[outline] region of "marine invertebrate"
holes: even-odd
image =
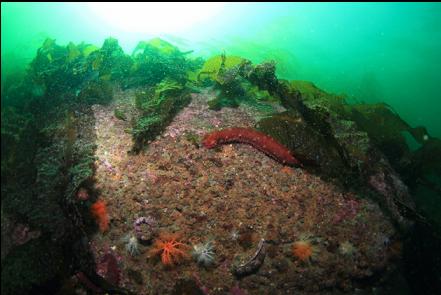
[[[162,263],[167,266],[171,266],[177,263],[190,257],[188,253],[189,246],[181,242],[180,241],[180,237],[177,233],[172,234],[168,233],[160,233],[159,237],[154,241],[153,248],[149,251],[149,255],[155,256],[160,254]]]
[[[238,240],[240,235],[239,236],[239,231],[235,229],[233,229],[230,234],[230,238],[234,241],[237,241]]]
[[[257,271],[263,263],[266,255],[266,249],[265,240],[261,239],[259,243],[256,251],[252,257],[244,263],[236,264],[235,263],[232,267],[232,273],[238,277],[242,277],[253,273]]]
[[[338,250],[341,255],[345,256],[349,256],[349,257],[353,256],[356,251],[356,249],[353,245],[353,244],[348,241],[343,241],[345,242],[340,243]]]
[[[298,259],[303,262],[310,262],[318,252],[318,251],[317,247],[312,244],[312,240],[310,235],[306,234],[300,236],[299,240],[295,242],[292,246],[292,254]]]
[[[78,188],[80,189],[78,190],[76,195],[78,200],[85,201],[89,199],[89,193],[87,189],[83,187],[80,187],[82,188]]]
[[[134,229],[136,237],[141,241],[147,241],[151,240],[153,236],[156,232],[157,226],[157,222],[153,217],[149,216],[147,217],[140,217],[135,220],[134,225]]]
[[[196,260],[198,264],[205,266],[210,266],[214,261],[214,254],[215,256],[213,243],[211,240],[207,242],[194,245],[193,246],[192,257]]]
[[[109,224],[109,219],[105,202],[103,200],[99,200],[92,204],[92,205],[90,209],[91,214],[95,219],[98,225],[101,232],[104,232],[108,230]]]
[[[206,148],[213,148],[221,144],[229,143],[233,142],[246,143],[263,152],[269,156],[283,164],[292,165],[297,165],[301,166],[301,163],[291,154],[290,150],[271,137],[254,129],[248,128],[227,128],[222,130],[216,131],[206,134],[202,142]]]
[[[139,248],[139,244],[138,240],[136,236],[132,234],[130,234],[125,237],[124,237],[123,241],[126,243],[125,248],[127,251],[131,256],[135,256],[139,254],[140,253]]]

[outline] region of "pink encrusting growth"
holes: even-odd
[[[109,252],[109,253],[104,254],[96,265],[96,270],[98,274],[114,285],[117,286],[119,285],[121,278],[121,272],[120,268],[118,264],[118,261],[115,255]]]
[[[261,151],[283,164],[302,166],[300,162],[291,154],[290,150],[271,137],[254,129],[248,128],[242,128],[234,127],[212,132],[206,135],[201,143],[207,148],[213,148],[221,144],[236,142],[248,144]]]

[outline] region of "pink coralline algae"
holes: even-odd
[[[386,183],[384,173],[379,173],[375,175],[372,175],[369,179],[369,183],[376,191],[385,196],[387,196],[390,194],[389,189]]]
[[[115,173],[116,172],[114,168],[107,159],[103,159],[105,160],[101,160],[101,162],[103,165],[107,170],[108,171],[112,173]]]
[[[210,292],[209,288],[204,285],[201,280],[199,275],[197,273],[193,273],[193,276],[196,284],[201,292],[205,295],[209,295],[210,293]]]
[[[408,190],[406,186],[399,177],[395,173],[391,173],[386,176],[384,172],[381,172],[374,175],[371,175],[368,182],[376,191],[384,196],[388,196],[389,197],[395,195],[408,195]]]
[[[159,178],[152,170],[148,169],[146,169],[145,173],[149,180],[154,184],[158,182]]]
[[[99,261],[96,266],[96,272],[105,279],[111,283],[117,287],[119,283],[121,278],[121,272],[119,267],[117,258],[113,254],[109,252],[104,255]]]
[[[237,285],[233,286],[230,290],[230,294],[233,295],[245,295],[249,294],[247,293],[243,290]]]
[[[339,223],[344,220],[349,220],[353,218],[357,215],[360,204],[358,200],[354,199],[350,199],[343,203],[343,204],[342,208],[336,213],[333,220],[333,224],[335,224]]]

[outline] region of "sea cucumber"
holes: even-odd
[[[255,148],[263,152],[274,159],[282,163],[282,164],[302,166],[300,162],[292,155],[288,148],[284,146],[271,137],[254,129],[248,128],[237,128],[229,128],[217,131],[215,131],[205,135],[202,144],[207,148],[213,148],[221,144],[236,142],[249,144]]]

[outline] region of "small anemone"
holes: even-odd
[[[235,229],[233,229],[230,234],[230,237],[233,241],[237,241],[239,238],[239,232]]]
[[[205,243],[201,243],[193,246],[192,256],[197,262],[199,264],[207,267],[213,264],[215,258],[214,257],[215,253],[214,252],[214,246],[212,241],[211,240]]]
[[[319,250],[313,243],[314,240],[318,240],[318,238],[313,238],[312,234],[308,233],[305,233],[300,235],[298,240],[292,244],[292,252],[293,256],[303,262],[310,262],[318,254]]]
[[[341,255],[351,257],[355,254],[356,250],[356,249],[349,241],[345,241],[341,243],[340,244],[338,250]]]
[[[140,254],[139,245],[139,244],[138,240],[136,236],[132,234],[129,234],[123,238],[123,240],[126,244],[125,243],[125,248],[130,255],[133,256]]]

